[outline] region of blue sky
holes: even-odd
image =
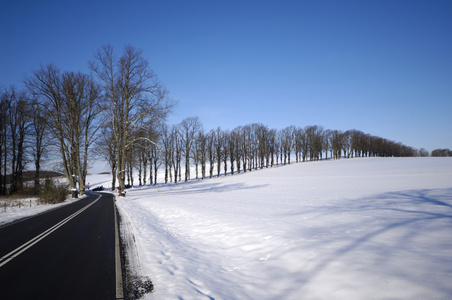
[[[257,122],[279,129],[289,126],[321,125],[326,129],[356,129],[417,148],[452,148],[452,12],[452,1],[445,0],[407,1],[268,1],[262,0],[240,1],[66,1],[33,1],[7,0],[0,3],[0,85],[6,87],[12,84],[21,87],[24,76],[43,65],[53,63],[63,70],[88,72],[88,62],[102,45],[112,44],[120,54],[124,45],[130,44],[143,50],[153,69],[179,104],[168,123],[176,123],[186,117],[199,116],[206,130],[219,127],[226,129]]]

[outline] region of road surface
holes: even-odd
[[[91,194],[86,198],[76,202],[31,218],[0,227],[0,299],[113,299],[122,298],[121,292],[116,293],[115,248],[115,213],[113,195],[104,193],[102,194]]]

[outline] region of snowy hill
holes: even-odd
[[[447,298],[452,297],[450,278],[452,274],[452,176],[452,158],[357,158],[347,160],[307,162],[200,181],[129,189],[126,197],[117,201],[121,213],[136,239],[141,274],[151,277],[155,287],[154,293],[146,295],[147,299],[408,299]]]

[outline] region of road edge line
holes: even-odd
[[[115,229],[115,263],[116,285],[116,298],[117,300],[122,299],[124,299],[124,290],[123,286],[122,269],[121,263],[120,246],[121,246],[119,238],[119,234],[117,218],[116,199],[114,195],[113,196],[114,217]]]

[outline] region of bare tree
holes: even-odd
[[[96,144],[97,146],[98,152],[102,158],[104,158],[109,164],[112,176],[112,181],[111,185],[113,191],[116,187],[117,164],[116,155],[117,151],[116,150],[116,146],[114,137],[110,126],[103,126],[101,130],[100,136]]]
[[[242,157],[242,163],[243,171],[246,172],[247,170],[247,162],[249,159],[249,146],[250,142],[248,136],[249,138],[249,132],[251,129],[249,125],[245,125],[247,126],[240,127],[240,129],[238,139],[240,140],[239,144],[240,150]]]
[[[146,138],[147,134],[146,130],[143,128],[139,128],[137,132],[134,132],[134,136],[137,140],[134,145],[130,148],[134,149],[137,157],[137,164],[136,164],[138,171],[138,178],[139,186],[143,186],[143,178],[145,183],[147,164],[147,149],[146,141],[145,136]],[[151,171],[152,169],[152,163],[151,165]]]
[[[181,169],[182,171],[181,165],[182,155],[183,145],[180,132],[180,128],[177,126],[173,126],[172,129],[171,136],[172,134],[173,148],[173,158],[174,178],[174,182],[176,183],[181,181]]]
[[[322,126],[315,125],[313,126],[306,126],[304,130],[306,137],[306,145],[307,149],[306,149],[309,153],[309,157],[311,161],[314,160],[319,160],[321,157],[322,150],[323,144],[323,131],[324,131]]]
[[[285,128],[280,131],[281,155],[285,156],[284,157],[284,164],[288,163],[289,165],[290,163],[290,159],[291,153],[295,143],[294,142],[295,134],[296,130],[295,126],[290,126]]]
[[[173,147],[172,136],[168,125],[167,124],[163,124],[161,129],[162,137],[162,141],[164,156],[165,171],[164,172],[164,183],[167,184],[169,180],[172,180],[170,174],[172,166],[173,154]]]
[[[418,152],[418,156],[423,157],[427,157],[429,156],[429,152],[424,148],[420,148]]]
[[[164,127],[161,123],[160,125],[148,129],[148,139],[155,141],[156,144],[152,144],[146,148],[149,152],[149,159],[151,168],[150,169],[150,183],[156,185],[157,185],[158,170],[162,163],[163,163],[162,159],[165,155],[165,149],[163,133]]]
[[[220,173],[221,163],[224,154],[223,152],[224,138],[224,134],[220,127],[218,127],[215,131],[214,137],[214,141],[217,164],[217,177],[220,177]]]
[[[323,143],[323,148],[325,152],[325,159],[328,160],[328,152],[329,150],[331,154],[330,155],[332,158],[332,149],[331,145],[332,137],[332,131],[328,129],[326,131],[325,129],[323,136],[324,134]]]
[[[267,167],[268,165],[269,156],[271,159],[270,166],[273,167],[274,165],[274,156],[276,155],[277,149],[276,151],[277,144],[276,140],[277,140],[276,136],[277,134],[277,130],[275,129],[271,129],[270,131],[269,129],[268,139],[268,143],[267,162]]]
[[[206,176],[206,166],[208,155],[208,137],[203,131],[199,131],[196,140],[196,155],[195,153],[196,160],[200,162],[201,166],[201,177],[203,180]],[[196,178],[198,178],[198,174],[196,174]],[[196,170],[197,172],[197,168],[196,166]]]
[[[237,170],[237,174],[241,172],[241,161],[243,161],[244,160],[243,155],[243,148],[241,144],[242,142],[241,136],[242,134],[243,128],[244,127],[240,126],[234,129],[231,133],[231,138],[233,141],[233,150],[235,154],[235,161]]]
[[[183,142],[184,148],[183,148],[185,156],[185,181],[190,180],[190,159],[192,148],[194,144],[196,135],[202,128],[202,124],[198,117],[189,117],[182,120],[179,126],[180,128],[181,137]]]
[[[32,103],[32,112],[33,116],[32,129],[32,135],[34,140],[33,147],[33,152],[35,168],[34,185],[34,189],[35,193],[39,192],[40,188],[40,183],[39,176],[40,178],[41,160],[46,154],[47,145],[45,141],[47,136],[46,134],[47,130],[45,117],[36,98]]]
[[[7,168],[8,150],[7,152],[8,146],[8,128],[7,126],[8,120],[9,100],[6,94],[2,92],[0,100],[0,195],[5,195],[6,193],[7,185],[6,181],[7,177]]]
[[[211,179],[213,177],[214,167],[216,157],[215,144],[215,131],[211,129],[207,135],[207,147],[209,162],[209,175]]]
[[[62,159],[63,167],[73,193],[73,197],[76,197],[76,182],[79,181],[80,194],[84,194],[86,177],[88,165],[88,150],[94,139],[98,126],[95,120],[99,110],[96,105],[96,101],[99,95],[97,86],[89,76],[81,73],[67,72],[61,73],[54,65],[50,65],[32,73],[34,75],[26,80],[26,84],[32,94],[40,99],[41,109],[46,117],[47,125],[53,135],[59,142],[59,148]]]
[[[256,140],[255,142],[256,148],[256,169],[258,166],[262,169],[265,165],[264,161],[267,156],[268,148],[267,139],[269,131],[269,130],[267,126],[262,124],[253,124],[254,126],[255,134],[254,136]]]
[[[352,150],[351,149],[351,136],[350,131],[346,131],[342,134],[341,138],[342,148],[344,156],[344,157],[349,158],[350,158]]]
[[[343,142],[342,140],[343,134],[341,131],[337,130],[331,130],[329,135],[331,147],[331,154],[332,158],[336,159],[340,159],[341,157],[341,151],[343,147]]]
[[[10,192],[13,193],[23,188],[23,173],[26,161],[25,160],[26,137],[29,133],[29,128],[31,124],[31,111],[29,108],[30,101],[29,101],[25,92],[17,90],[13,85],[8,89],[4,91],[2,97],[6,105],[6,115],[7,125],[6,137],[9,138],[9,144],[5,150],[9,148],[11,159],[10,161],[11,173]]]
[[[252,169],[256,169],[258,168],[257,164],[259,147],[259,143],[258,134],[260,125],[256,123],[254,123],[250,125],[251,129],[249,133],[250,149],[249,154],[250,152],[249,168],[248,168],[250,172]]]
[[[251,172],[255,165],[255,157],[257,157],[257,150],[258,146],[257,145],[256,132],[256,128],[257,124],[252,124],[248,126],[249,128],[246,132],[247,138],[246,136],[247,141],[248,165],[248,170]]]
[[[76,106],[76,112],[80,114],[78,128],[79,126],[80,141],[78,147],[82,152],[79,155],[80,159],[78,159],[80,166],[78,165],[80,185],[80,190],[82,194],[85,192],[86,184],[86,178],[88,170],[88,156],[90,147],[94,142],[101,124],[97,118],[100,112],[100,108],[97,104],[97,101],[100,96],[100,88],[89,75],[77,74],[75,80],[79,82],[74,86],[80,90],[78,90],[76,96],[80,97],[80,100]]]
[[[228,130],[226,130],[222,132],[221,139],[221,145],[223,145],[222,149],[222,153],[224,172],[224,176],[228,175],[227,174],[227,168],[228,164],[227,163],[228,159],[228,155],[230,154],[228,145],[228,141],[230,133]],[[232,165],[232,169],[233,171],[233,167]]]
[[[97,76],[103,86],[104,96],[105,117],[110,124],[115,140],[115,144],[117,151],[116,157],[118,170],[119,195],[125,196],[124,188],[125,182],[125,170],[127,158],[127,151],[136,141],[131,133],[142,127],[147,127],[166,117],[172,106],[168,101],[167,92],[149,67],[149,63],[142,55],[142,51],[130,46],[125,47],[121,56],[116,58],[112,47],[107,45],[103,47],[96,53],[94,62],[90,62],[90,68]],[[149,142],[155,144],[154,140]]]
[[[225,147],[227,150],[229,156],[230,168],[230,174],[233,175],[235,170],[234,163],[236,159],[235,147],[235,143],[234,132],[232,131],[227,131],[226,135],[225,136]],[[226,165],[226,158],[224,162]],[[225,172],[226,174],[226,170],[225,168]]]

